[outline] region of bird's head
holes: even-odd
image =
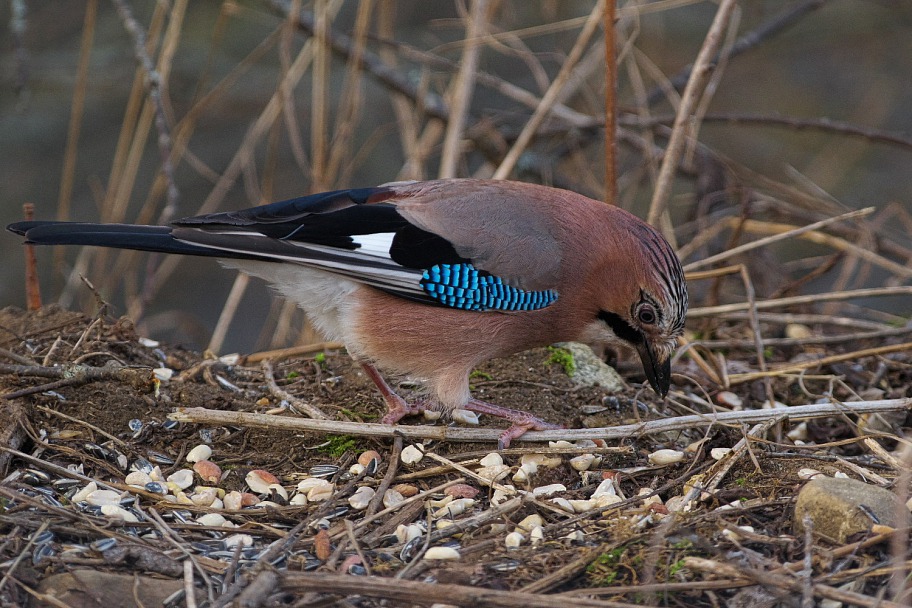
[[[615,262],[610,273],[616,279],[603,286],[605,290],[597,315],[600,334],[609,336],[609,341],[623,344],[636,350],[640,357],[646,377],[654,390],[663,397],[669,392],[671,371],[670,361],[683,330],[688,304],[688,298],[684,274],[678,257],[665,239],[649,226],[642,224],[631,232],[632,239],[625,248],[626,261],[620,266]]]

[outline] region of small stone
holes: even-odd
[[[225,517],[218,513],[206,513],[195,520],[201,525],[213,527],[224,527],[228,520]]]
[[[198,487],[196,492],[188,496],[194,505],[206,507],[211,506],[217,497],[217,492],[215,488],[208,488]]]
[[[409,445],[404,448],[400,454],[400,458],[403,463],[407,465],[416,464],[424,457],[424,452],[415,445]]]
[[[520,521],[517,525],[517,529],[529,532],[536,527],[541,527],[545,524],[543,518],[538,514],[531,514]]]
[[[501,504],[515,495],[515,487],[508,484],[496,489],[495,490],[491,497],[491,505],[494,506]]]
[[[253,546],[253,537],[250,535],[240,533],[227,536],[223,541],[227,549],[234,550],[237,546],[248,547]]]
[[[331,483],[327,485],[313,488],[307,493],[308,500],[312,502],[320,502],[331,498],[334,491],[334,487]]]
[[[437,509],[447,505],[455,499],[452,496],[446,495],[442,498],[438,499],[433,498],[427,501],[427,505],[432,508]]]
[[[499,453],[493,452],[488,454],[479,460],[479,465],[482,467],[490,467],[504,465],[502,457]]]
[[[478,414],[469,410],[461,409],[456,409],[451,414],[452,421],[464,425],[476,426],[480,424]]]
[[[360,510],[366,509],[375,494],[375,490],[372,487],[359,487],[348,500],[349,504],[353,509]]]
[[[475,498],[479,493],[479,489],[467,484],[459,483],[448,487],[444,491],[445,494],[454,498]]]
[[[575,513],[583,513],[591,510],[596,508],[596,501],[591,499],[587,500],[572,499],[568,501],[572,508]]]
[[[425,553],[423,557],[428,560],[451,560],[460,559],[461,555],[457,550],[451,547],[430,547]]]
[[[405,498],[401,493],[393,489],[389,489],[383,494],[382,502],[385,508],[389,509],[400,505],[404,502]]]
[[[594,508],[600,508],[598,509],[606,508],[618,503],[622,502],[622,498],[615,494],[603,494],[592,499],[594,504]]]
[[[170,484],[172,484],[177,488],[183,490],[187,489],[193,484],[194,478],[193,470],[187,469],[181,469],[168,476],[166,481]],[[151,475],[150,478],[155,479]]]
[[[533,496],[540,497],[547,497],[552,495],[558,492],[563,492],[567,490],[566,486],[562,484],[551,484],[543,486],[537,487],[532,490]]]
[[[398,484],[390,488],[397,492],[405,498],[409,498],[418,494],[419,489],[415,486],[410,484]]]
[[[710,456],[715,460],[719,461],[726,456],[732,451],[732,448],[724,447],[717,447],[710,450]]]
[[[223,504],[226,509],[231,510],[240,510],[242,505],[242,493],[236,490],[227,493],[226,494],[223,499]]]
[[[217,483],[221,480],[222,472],[219,466],[212,462],[206,459],[195,462],[192,470],[206,483]]]
[[[289,500],[288,499],[288,493],[286,489],[281,485],[277,483],[273,483],[268,486],[268,491],[271,496],[275,497],[276,495],[280,497],[285,501]]]
[[[109,504],[105,504],[100,507],[101,513],[111,520],[119,520],[128,523],[136,523],[140,520],[132,513],[123,508],[118,505]]]
[[[806,441],[808,438],[808,427],[806,422],[801,422],[792,429],[786,435],[789,439],[795,442],[802,441]]]
[[[798,478],[804,480],[810,480],[816,477],[820,476],[824,476],[824,474],[818,470],[811,468],[801,468],[797,473]]]
[[[596,459],[595,455],[591,454],[584,454],[571,458],[569,462],[573,469],[580,472],[588,470],[592,466]]]
[[[604,495],[616,495],[617,491],[613,479],[604,479],[592,494],[591,498],[597,498]]]
[[[71,499],[74,503],[86,501],[87,497],[94,492],[98,490],[97,482],[92,481],[83,488],[73,495],[72,499]]]
[[[536,526],[531,530],[530,535],[530,540],[533,546],[537,545],[544,540],[544,534],[542,526]]]
[[[245,481],[250,489],[257,494],[264,494],[268,492],[270,484],[278,484],[280,481],[276,476],[269,472],[261,469],[255,469],[248,472],[245,477]]]
[[[121,493],[111,490],[96,490],[85,496],[85,501],[94,506],[113,505],[117,505],[119,506],[122,495]]]
[[[569,352],[575,365],[574,373],[568,377],[575,385],[588,387],[593,386],[601,386],[608,392],[620,392],[625,388],[626,384],[616,370],[605,363],[601,358],[596,355],[588,345],[575,342],[562,342],[554,345]]]
[[[428,409],[424,409],[422,412],[424,419],[429,422],[434,422],[438,420],[442,417],[442,412],[435,410]]]
[[[505,544],[507,548],[517,548],[522,545],[525,540],[525,536],[518,532],[514,531],[506,535],[505,540]]]
[[[455,517],[464,513],[475,505],[475,499],[461,498],[453,500],[441,508],[436,511],[433,515],[435,518],[450,517]]]
[[[499,465],[483,466],[476,470],[476,474],[480,477],[489,481],[496,481],[502,478],[511,470],[509,466],[502,464]]]
[[[357,463],[366,468],[370,464],[372,460],[376,460],[378,464],[382,461],[380,455],[377,451],[373,450],[367,450],[359,455]]]
[[[151,371],[155,379],[163,383],[168,382],[172,377],[175,372],[171,369],[162,367],[160,368],[156,368]]]
[[[813,532],[831,541],[841,545],[846,543],[848,537],[860,532],[868,532],[875,523],[896,528],[897,497],[889,490],[853,479],[839,479],[821,476],[811,480],[799,491],[795,507],[794,521],[798,532],[804,531],[804,517],[810,518]]]
[[[410,525],[400,524],[395,531],[395,535],[399,543],[404,544],[423,535],[425,532],[421,525],[415,524],[408,524]]]
[[[534,453],[530,454],[523,454],[520,459],[520,463],[523,467],[528,465],[533,474],[539,467],[544,468],[553,468],[561,465],[563,461],[560,456],[551,456],[543,454]]]
[[[720,391],[716,396],[715,400],[717,404],[737,409],[741,408],[743,401],[739,396],[732,392],[728,391]]]
[[[212,451],[211,447],[205,444],[201,444],[196,446],[187,453],[186,460],[187,462],[194,463],[201,461],[208,461],[212,455]]]
[[[141,471],[133,471],[125,477],[125,484],[141,488],[145,487],[147,483],[152,483],[152,480],[148,473]]]
[[[663,466],[673,464],[682,461],[684,457],[684,453],[681,451],[669,449],[660,449],[648,455],[649,462],[655,465]]]
[[[563,510],[572,513],[576,512],[575,511],[569,500],[565,498],[561,497],[551,498],[550,501],[553,505],[554,504]]]
[[[809,338],[813,335],[811,330],[805,325],[794,323],[790,323],[785,326],[784,332],[786,337],[792,339],[805,339]]]

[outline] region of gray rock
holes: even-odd
[[[138,605],[150,607],[161,606],[164,600],[184,586],[181,580],[167,580],[140,574],[130,575],[91,570],[77,570],[70,573],[57,574],[44,579],[38,587],[38,591],[53,597],[60,602],[72,608],[130,608]],[[29,606],[42,608],[61,605],[32,600]],[[197,590],[197,599],[204,599],[203,595]],[[187,602],[181,601],[181,606]]]
[[[625,383],[617,371],[608,365],[601,359],[595,355],[590,347],[582,343],[570,342],[562,342],[554,345],[571,353],[574,359],[576,370],[570,377],[573,382],[580,386],[600,386],[610,391],[620,391],[625,387]]]
[[[804,486],[799,493],[795,507],[794,523],[797,531],[804,532],[804,518],[809,516],[813,533],[839,544],[844,544],[848,537],[856,533],[869,531],[874,524],[878,524],[895,527],[899,499],[891,492],[883,488],[852,479],[841,479],[821,476],[813,479]]]

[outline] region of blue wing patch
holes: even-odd
[[[424,271],[420,284],[427,295],[446,306],[459,309],[478,311],[492,310],[507,311],[527,311],[540,309],[548,306],[558,299],[558,293],[553,290],[527,291],[505,284],[501,278],[475,268],[472,264],[459,263],[457,264],[438,264]]]

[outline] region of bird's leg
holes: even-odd
[[[513,424],[500,435],[498,443],[499,450],[507,448],[512,440],[521,437],[527,430],[554,430],[564,428],[560,425],[549,423],[525,411],[511,409],[475,399],[470,399],[464,408],[474,412],[490,415],[505,419]]]
[[[361,362],[360,364],[362,368],[368,376],[376,385],[387,404],[388,410],[387,414],[381,419],[381,423],[386,424],[394,424],[406,416],[419,414],[423,412],[425,408],[421,402],[413,405],[409,404],[392,389],[382,376],[375,366],[369,363]]]

